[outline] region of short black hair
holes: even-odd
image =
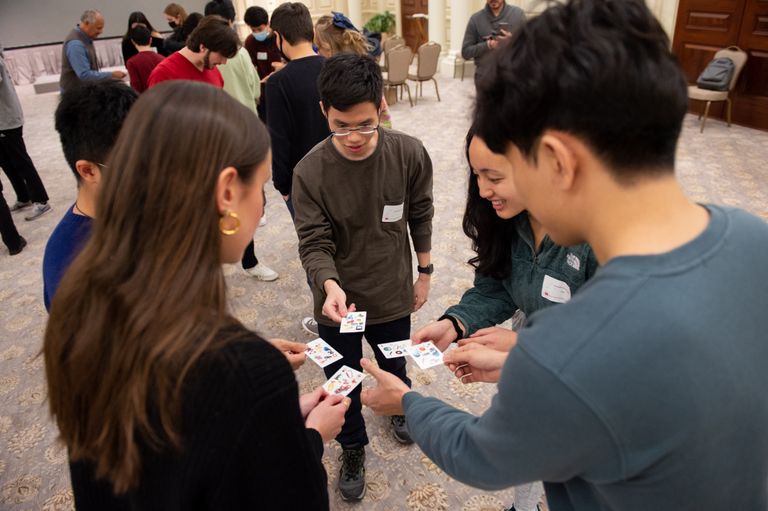
[[[234,21],[235,17],[235,8],[230,0],[211,0],[205,5],[204,12],[205,16],[214,15],[220,16],[228,21]]]
[[[270,23],[267,11],[263,8],[258,6],[251,6],[245,11],[244,16],[244,21],[247,25],[251,27],[255,27]]]
[[[333,56],[325,61],[318,77],[318,90],[322,104],[326,111],[332,107],[340,111],[346,111],[359,103],[372,102],[378,109],[381,104],[383,89],[383,81],[380,67],[376,61],[368,56],[345,53],[341,53]]]
[[[78,160],[84,160],[96,163],[103,163],[114,145],[127,114],[138,97],[137,92],[122,82],[110,80],[82,81],[80,85],[62,92],[61,99],[55,113],[55,128],[59,134],[65,158],[79,182],[80,178],[75,165]]]
[[[232,58],[236,55],[241,44],[239,38],[233,29],[225,19],[217,15],[213,15],[203,17],[195,28],[190,34],[186,43],[187,48],[195,52],[199,52],[201,43],[208,50],[219,53],[228,58]]]
[[[311,16],[307,7],[303,3],[297,2],[287,2],[280,5],[273,11],[271,21],[271,28],[290,44],[294,45],[303,42],[312,42],[314,38],[314,29]]]
[[[479,81],[475,119],[478,133],[494,152],[504,153],[511,142],[530,160],[534,155],[538,140],[546,129],[560,130],[573,134],[586,143],[621,182],[631,182],[635,177],[669,172],[673,168],[676,145],[687,108],[687,83],[674,56],[670,53],[668,36],[642,0],[570,0],[549,8],[523,25],[510,42],[489,56],[490,61]]]
[[[140,25],[138,25],[130,30],[130,39],[138,45],[142,46],[146,46],[150,44],[151,38],[151,33],[147,27]]]

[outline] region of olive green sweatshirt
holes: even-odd
[[[292,188],[292,199],[295,211],[295,225],[299,240],[299,254],[312,286],[315,319],[328,326],[335,325],[320,312],[325,299],[323,284],[328,278],[337,280],[347,295],[347,305],[355,303],[358,311],[367,311],[367,322],[372,325],[404,317],[411,313],[413,301],[413,266],[409,235],[415,252],[430,252],[431,246],[433,208],[432,185],[432,163],[420,140],[399,132],[380,128],[377,147],[367,159],[356,161],[347,159],[335,148],[330,137],[315,146],[295,167]]]

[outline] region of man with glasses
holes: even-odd
[[[300,257],[312,283],[315,319],[319,325],[319,335],[343,356],[342,360],[323,368],[329,378],[343,365],[360,370],[363,333],[340,333],[339,323],[349,311],[367,311],[365,335],[381,367],[409,385],[404,358],[386,359],[378,348],[378,344],[408,339],[410,335],[410,315],[427,301],[432,270],[430,259],[433,207],[431,161],[420,140],[379,126],[382,96],[382,75],[375,61],[366,56],[339,54],[327,60],[317,80],[321,105],[332,135],[309,152],[294,169],[292,193]],[[341,433],[336,437],[343,450],[339,487],[343,500],[361,500],[365,495],[364,447],[368,442],[361,410],[359,385],[349,396],[352,400]],[[412,443],[403,416],[394,416],[390,419],[395,439],[402,443]],[[409,232],[418,261],[418,277],[414,284]]]

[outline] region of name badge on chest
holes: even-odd
[[[545,274],[542,287],[541,296],[553,302],[560,303],[567,303],[571,298],[571,291],[568,285],[564,282]]]
[[[268,60],[268,56],[267,52],[257,52],[257,60],[264,60],[264,61]]]
[[[382,222],[394,222],[398,221],[402,219],[404,208],[404,203],[397,205],[385,205],[383,211]]]

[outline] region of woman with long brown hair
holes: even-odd
[[[195,82],[175,81],[159,85],[141,96],[129,114],[103,173],[103,182],[91,239],[66,273],[54,298],[44,341],[44,352],[51,412],[69,452],[76,509],[328,509],[326,476],[321,461],[322,443],[339,433],[348,401],[324,395],[321,389],[300,398],[291,366],[277,349],[241,325],[227,310],[225,284],[221,264],[238,262],[257,225],[263,209],[262,189],[270,174],[270,144],[266,129],[254,114],[219,89]]]

